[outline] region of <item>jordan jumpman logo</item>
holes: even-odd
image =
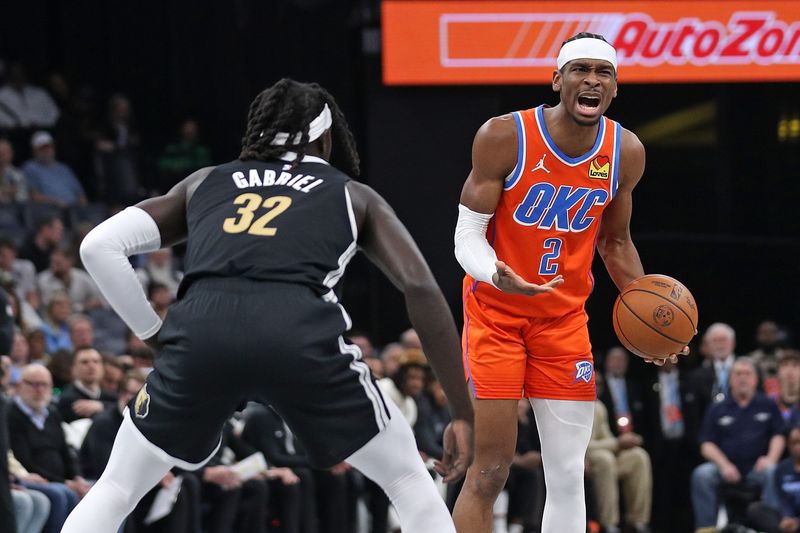
[[[532,170],[533,173],[537,170],[543,170],[547,173],[551,173],[550,172],[544,165],[544,160],[547,154],[543,154],[541,158],[537,164]]]

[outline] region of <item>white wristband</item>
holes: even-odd
[[[459,214],[455,234],[455,256],[465,272],[477,280],[494,286],[493,276],[497,271],[495,263],[497,259],[495,252],[486,239],[486,230],[493,215],[476,212],[459,203]]]
[[[143,340],[151,337],[159,331],[162,322],[149,303],[141,285],[128,259],[130,255],[158,250],[161,245],[161,236],[157,225],[149,214],[137,207],[130,207],[99,224],[86,236],[81,244],[80,253],[84,265],[111,306],[134,333]]]

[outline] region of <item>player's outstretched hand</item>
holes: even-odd
[[[679,356],[685,356],[689,354],[690,350],[688,346],[685,346],[681,351],[675,354],[671,354],[665,358],[655,358],[643,357],[644,361],[648,363],[652,363],[658,366],[662,366],[668,361],[674,364],[677,364]]]
[[[519,294],[534,296],[543,293],[551,292],[564,282],[563,276],[559,275],[556,276],[546,284],[540,285],[533,284],[526,281],[512,270],[508,265],[501,261],[496,261],[497,272],[493,276],[493,282],[499,289],[506,293]]]
[[[473,459],[473,430],[471,424],[464,420],[455,419],[446,427],[443,438],[444,455],[441,461],[435,461],[435,469],[443,478],[446,483],[451,483],[460,480],[465,474]]]

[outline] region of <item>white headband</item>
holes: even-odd
[[[562,46],[557,59],[557,68],[560,69],[569,62],[578,59],[585,59],[602,60],[607,61],[613,65],[615,72],[618,67],[616,51],[610,44],[600,39],[587,37],[571,41]]]
[[[326,102],[320,114],[309,124],[308,129],[309,143],[316,140],[327,130],[332,126],[332,116],[329,108]],[[278,132],[270,144],[273,145],[286,145],[291,135],[290,133],[284,132]],[[297,145],[302,137],[302,132],[297,132],[292,139],[292,144]],[[261,135],[263,136],[263,131]]]

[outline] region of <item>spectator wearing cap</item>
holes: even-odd
[[[34,231],[19,251],[19,256],[32,262],[37,272],[40,272],[48,268],[51,254],[60,244],[63,237],[64,230],[64,226],[63,222],[59,216],[53,215],[52,216],[44,217],[36,221]]]
[[[28,178],[31,200],[35,202],[53,205],[60,207],[69,207],[77,205],[86,205],[87,201],[84,189],[70,168],[66,165],[56,160],[56,150],[53,138],[48,132],[40,131],[32,136],[31,142],[34,158],[23,165],[23,171]]]
[[[72,302],[75,311],[85,311],[103,306],[99,291],[88,273],[73,266],[74,262],[71,254],[65,249],[56,249],[50,256],[49,268],[39,274],[37,280],[42,300],[47,304],[54,294],[61,292],[68,294]]]
[[[13,165],[14,154],[13,147],[9,141],[5,139],[0,139],[0,203],[6,204],[11,203],[23,203],[27,201],[28,197],[28,187],[26,177],[22,171]]]
[[[399,369],[394,376],[382,379],[378,382],[383,392],[393,400],[398,406],[411,427],[417,422],[418,411],[415,398],[423,392],[428,374],[428,362],[421,350],[413,349],[408,349],[400,360]]]

